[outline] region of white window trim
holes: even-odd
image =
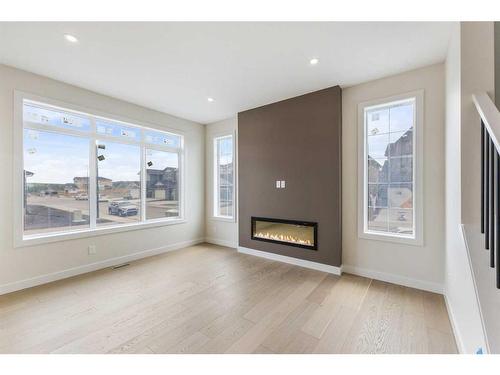
[[[173,129],[104,112],[20,91],[14,90],[14,113],[13,130],[14,142],[13,185],[14,203],[14,222],[13,239],[14,247],[23,247],[66,240],[90,237],[135,230],[186,223],[187,221],[185,207],[185,185],[187,151],[185,145],[185,132],[178,129]],[[96,140],[106,140],[112,142],[137,145],[141,147],[141,198],[144,198],[146,188],[144,184],[145,166],[142,162],[146,148],[177,153],[179,162],[179,191],[180,195],[179,206],[179,216],[174,218],[165,218],[145,220],[145,199],[141,199],[141,220],[136,223],[112,225],[104,227],[96,227],[91,221],[88,228],[42,234],[24,235],[24,221],[23,206],[24,197],[23,174],[24,169],[23,150],[23,133],[24,129],[23,114],[23,104],[25,100],[35,102],[58,109],[84,115],[90,117],[91,125],[91,134],[84,135],[81,131],[38,124],[32,124],[30,128],[62,134],[84,137],[89,139],[90,155],[89,164],[95,162],[95,154],[94,149]],[[180,148],[145,143],[141,136],[141,141],[133,141],[95,133],[95,118],[102,118],[109,121],[135,127],[140,126],[141,133],[146,129],[170,133],[181,136],[181,144]],[[97,193],[95,187],[96,176],[93,168],[89,168],[89,178],[90,188],[88,194],[95,199]],[[89,199],[89,206],[90,214],[96,210]]]
[[[410,92],[380,99],[363,102],[358,105],[358,198],[357,202],[358,208],[358,237],[363,239],[376,240],[398,243],[419,246],[423,246],[424,242],[423,223],[424,206],[423,177],[423,148],[424,116],[424,89]],[[395,102],[407,100],[415,98],[415,122],[413,152],[413,179],[414,189],[413,193],[414,203],[414,225],[415,231],[412,237],[392,233],[370,232],[366,230],[367,208],[367,170],[366,165],[367,161],[365,135],[365,108],[371,107],[382,106]]]
[[[235,132],[222,132],[213,134],[212,139],[212,174],[213,178],[212,187],[213,192],[211,201],[212,203],[212,213],[211,218],[214,220],[228,222],[236,222],[236,209],[237,202],[236,191],[237,193],[236,184],[236,136]],[[223,216],[217,215],[218,199],[218,174],[217,176],[218,168],[218,161],[217,148],[216,144],[218,139],[226,138],[227,137],[232,137],[232,151],[233,173],[233,209],[232,216]]]

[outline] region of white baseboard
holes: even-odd
[[[205,242],[217,245],[222,246],[233,248],[237,248],[238,246],[238,244],[237,243],[225,240],[223,240],[215,238],[207,237],[206,239],[205,237]]]
[[[182,242],[157,248],[151,249],[123,256],[113,258],[68,269],[27,279],[22,280],[2,285],[0,285],[0,295],[40,285],[59,280],[82,274],[140,259],[168,252],[195,245],[204,242],[204,238]]]
[[[465,348],[464,345],[462,338],[458,329],[458,326],[453,313],[453,310],[446,294],[446,292],[444,295],[445,303],[449,318],[452,329],[455,339],[457,346],[458,352],[461,354],[466,354]]]
[[[441,294],[443,294],[443,286],[442,284],[425,281],[406,277],[398,275],[381,272],[350,265],[343,264],[342,268],[344,272],[373,279],[409,287]]]
[[[342,267],[338,267],[324,264],[296,258],[281,255],[262,251],[252,249],[244,247],[238,246],[238,252],[259,257],[291,264],[303,267],[325,272],[337,275],[341,275],[342,271]]]

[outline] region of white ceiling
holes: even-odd
[[[52,23],[0,23],[0,62],[111,96],[202,123],[208,123],[229,117],[240,111],[339,84],[344,87],[424,66],[444,61],[452,24],[427,22],[415,23],[356,22],[352,23],[172,23]],[[80,41],[72,45],[62,37],[66,33],[74,34]],[[319,65],[311,66],[308,61],[314,56],[320,59]],[[216,100],[210,104],[206,97],[212,97]]]

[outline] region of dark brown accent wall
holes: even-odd
[[[341,110],[342,104],[340,87],[336,86],[247,111],[238,113],[239,246],[336,266],[341,266],[342,231],[341,226]],[[284,245],[251,240],[251,216],[311,221],[318,222],[318,250],[303,249]],[[286,180],[286,189],[276,188],[276,180]]]

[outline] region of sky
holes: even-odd
[[[88,176],[89,153],[89,138],[71,136],[35,130],[25,129],[24,134],[24,158],[25,170],[33,172],[34,176],[28,178],[28,182],[37,183],[73,183],[73,178],[77,176],[82,177]],[[106,141],[101,143],[106,145],[106,150],[99,150],[99,155],[104,155],[105,160],[99,162],[99,176],[112,179],[114,181],[139,181],[140,161],[140,147],[135,145],[128,145]],[[153,163],[152,169],[163,169],[168,166],[173,168],[178,166],[178,154],[159,151],[152,151],[151,156],[147,156]]]
[[[385,108],[369,111],[367,114],[367,133],[369,137],[368,144],[368,154],[375,159],[382,165],[385,159],[384,154],[389,143],[394,143],[412,127],[414,122],[413,113],[413,104],[407,104],[390,108]]]
[[[28,182],[51,183],[73,183],[73,177],[78,176],[84,177],[88,176],[88,166],[89,140],[84,138],[74,137],[53,133],[43,132],[26,129],[24,131],[24,169],[34,173],[34,176],[28,178]]]
[[[28,178],[28,182],[37,183],[55,183],[59,184],[72,183],[74,177],[87,177],[89,173],[89,138],[73,136],[35,130],[24,129],[24,163],[25,169],[35,174]],[[99,150],[99,154],[106,158],[98,163],[99,176],[111,179],[115,181],[139,181],[140,163],[140,147],[136,145],[127,145],[105,140],[98,143],[107,145],[105,150]],[[57,110],[40,108],[30,103],[24,103],[24,120],[45,125],[51,125],[55,128],[69,128],[82,131],[82,135],[89,134],[91,128],[89,117],[65,113]],[[140,128],[125,127],[120,123],[116,123],[97,119],[96,123],[98,132],[119,138],[125,137],[140,140]],[[147,158],[154,159],[151,168],[156,169],[163,169],[167,167],[178,167],[178,155],[174,153],[146,150]],[[180,146],[181,137],[174,135],[157,131],[145,130],[145,138],[149,143],[161,145]]]
[[[233,141],[231,136],[231,138],[227,137],[220,140],[218,146],[219,160],[220,164],[227,164],[231,163],[233,159],[232,155],[233,147]]]

